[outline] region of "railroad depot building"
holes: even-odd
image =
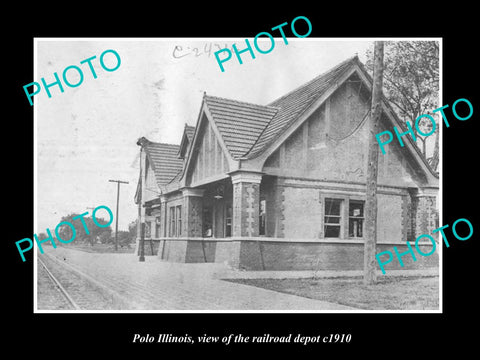
[[[368,143],[367,124],[370,118],[370,99],[372,80],[357,57],[353,57],[267,105],[258,105],[204,94],[196,126],[185,126],[179,145],[156,143],[143,138],[139,139],[141,166],[135,201],[139,208],[145,207],[145,255],[155,255],[163,261],[180,262],[222,262],[236,268],[256,270],[363,270],[364,215]],[[400,252],[407,251],[406,241],[414,241],[420,234],[429,234],[438,227],[437,212],[438,176],[429,166],[410,136],[403,136],[404,148],[394,141],[389,144],[385,155],[379,152],[378,184],[377,253],[397,247]],[[384,98],[381,122],[378,132],[404,126]],[[418,255],[415,263],[410,255],[402,256],[406,269],[438,266],[438,254],[425,257]],[[385,269],[401,268],[398,261],[392,261]],[[424,253],[431,252],[432,243],[427,243],[421,248]],[[139,253],[140,226],[138,228],[136,253]]]

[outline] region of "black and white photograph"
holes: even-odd
[[[116,10],[103,17],[97,8],[87,16],[68,12],[56,20],[33,10],[7,32],[4,61],[8,56],[4,130],[4,185],[6,282],[2,289],[7,309],[5,343],[20,355],[28,346],[37,351],[34,356],[142,357],[238,355],[263,356],[291,355],[316,357],[385,356],[398,352],[427,357],[454,347],[467,352],[475,343],[476,331],[468,327],[475,314],[478,234],[476,158],[477,97],[472,10],[453,6],[441,16],[403,3],[376,12],[369,4],[343,5],[333,12],[322,4],[299,11],[279,5],[267,15],[241,4],[198,10],[184,4],[181,11],[130,4],[128,17]]]
[[[439,213],[441,117],[416,118],[440,107],[440,67],[441,39],[346,39],[296,38],[270,40],[267,36],[242,54],[238,51],[251,45],[244,39],[37,39],[37,76],[44,74],[47,93],[35,95],[37,134],[37,234],[42,243],[36,251],[37,267],[36,310],[253,311],[440,311],[440,258],[435,250],[439,242]],[[382,43],[384,95],[378,97],[380,111],[374,128],[373,102],[375,46]],[[377,206],[375,233],[369,232],[368,196]],[[395,134],[394,126],[405,134],[397,139],[377,141],[368,135],[384,132]],[[220,70],[218,59],[223,52],[235,54]],[[375,171],[375,192],[372,196],[365,184]],[[378,151],[373,170],[368,161],[371,147]],[[55,69],[64,75],[57,85],[53,83]],[[269,54],[258,53],[257,49],[273,48]],[[405,123],[416,124],[409,135]],[[60,86],[62,80],[77,87]],[[373,251],[367,249],[367,242],[373,242]],[[431,237],[416,241],[424,233]],[[235,59],[236,50],[243,64]]]

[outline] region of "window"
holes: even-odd
[[[175,223],[176,225],[175,216],[175,207],[170,207],[170,211],[169,209],[170,214],[170,218],[169,235],[170,237],[174,237],[175,235]]]
[[[177,237],[181,236],[182,232],[182,207],[183,206],[179,205],[177,206],[176,207],[176,222],[177,220],[176,229],[176,235]]]
[[[265,235],[266,229],[266,201],[265,199],[261,199],[260,201],[259,218],[259,235]]]
[[[225,237],[231,237],[232,235],[232,207],[231,203],[227,203],[226,207],[225,222]]]
[[[213,206],[210,204],[204,204],[203,213],[203,237],[212,237],[213,235]]]
[[[341,217],[342,199],[325,198],[325,205],[324,228],[324,237],[326,238],[330,237],[331,238],[339,238],[341,231]]]
[[[151,236],[151,229],[150,222],[146,221],[145,224],[145,235],[143,235],[147,238],[150,238]]]
[[[182,214],[181,210],[183,206],[179,205],[178,206],[174,206],[170,207],[169,214],[170,214],[169,223],[169,236],[172,237],[177,237],[181,236],[182,232]]]
[[[161,221],[161,217],[159,216],[157,216],[155,220],[155,237],[158,238],[160,237],[160,231]]]
[[[349,205],[349,237],[363,237],[364,210],[364,201],[354,200],[350,200]]]

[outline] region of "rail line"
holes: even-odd
[[[47,267],[43,261],[42,261],[39,256],[37,259],[42,266],[45,270],[49,277],[55,285],[56,287],[59,291],[66,299],[71,306],[76,310],[81,310],[80,306],[76,303],[59,281],[51,272]]]

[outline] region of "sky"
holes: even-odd
[[[63,70],[70,65],[78,66],[83,72],[83,82],[77,87],[68,87],[62,81],[64,93],[55,85],[50,87],[51,99],[43,89],[34,97],[36,165],[35,194],[36,198],[35,233],[45,232],[46,227],[53,231],[63,216],[73,213],[93,212],[89,207],[108,206],[115,215],[116,207],[117,185],[108,180],[129,181],[120,187],[119,230],[127,230],[129,223],[137,218],[137,209],[134,198],[139,172],[137,139],[143,136],[152,141],[179,144],[185,123],[195,126],[199,113],[203,93],[258,104],[267,104],[341,62],[357,54],[364,63],[367,48],[373,49],[373,41],[348,39],[288,38],[288,46],[278,37],[272,51],[266,55],[255,52],[256,58],[252,59],[248,53],[242,54],[243,64],[239,64],[234,55],[230,61],[224,63],[225,72],[221,72],[214,55],[215,51],[235,43],[241,50],[245,43],[245,38],[223,38],[187,39],[183,38],[145,39],[57,39],[37,38],[34,81],[40,82],[43,77],[47,84],[53,83],[55,71],[61,79]],[[110,48],[120,55],[121,63],[117,70],[109,72],[102,69],[99,59],[101,54]],[[112,53],[105,53],[104,64],[111,69],[117,64]],[[74,84],[81,80],[75,70],[68,70],[67,79]],[[97,76],[95,80],[88,66],[80,61],[96,56],[91,62]],[[97,216],[109,218],[102,209]],[[269,39],[261,47],[268,48]]]

